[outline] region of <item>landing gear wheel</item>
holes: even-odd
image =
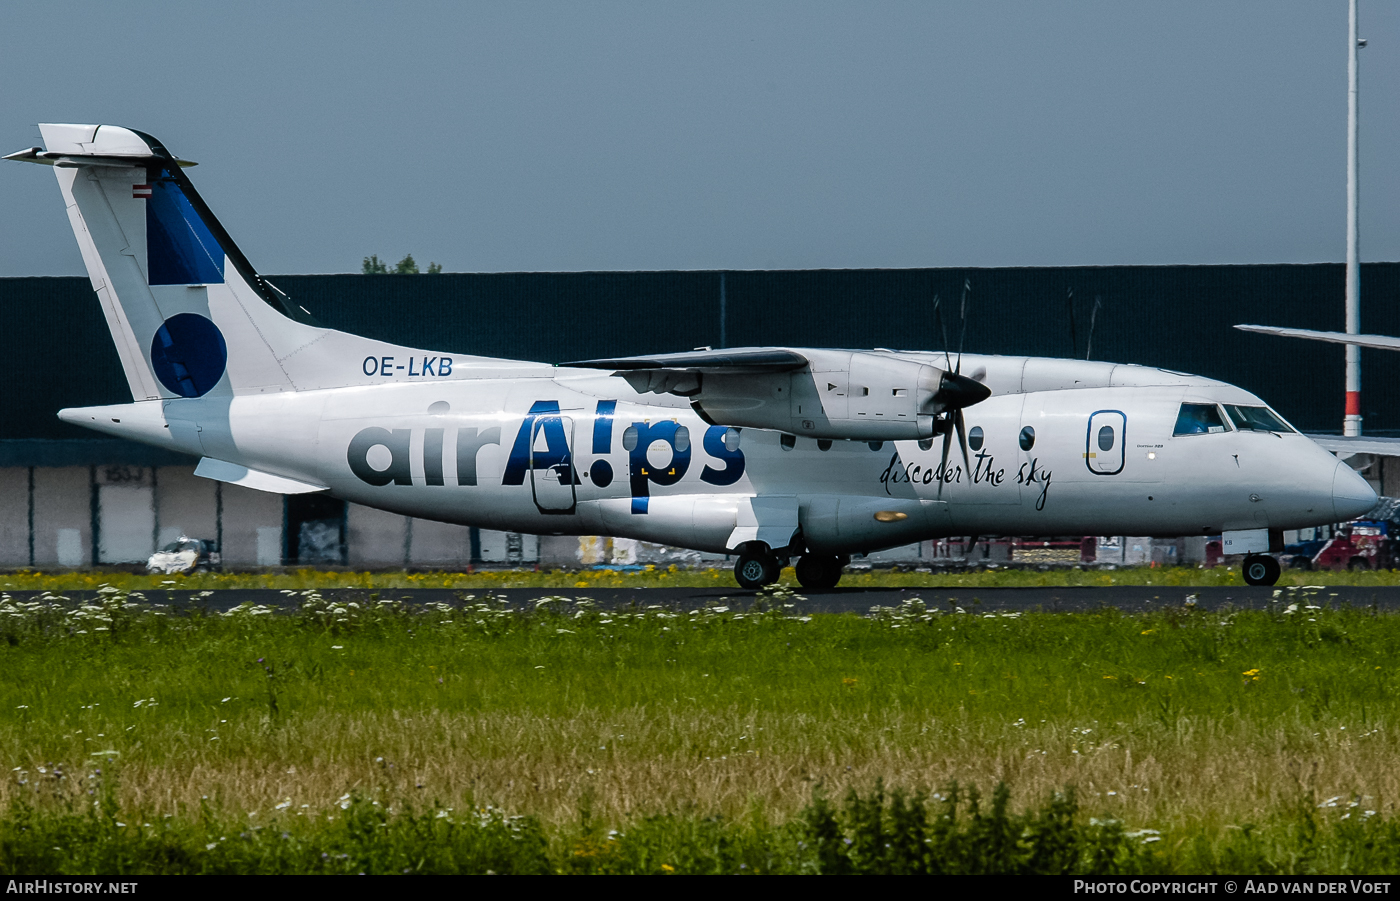
[[[765,549],[761,551],[745,551],[740,554],[735,564],[734,571],[736,579],[741,587],[747,589],[759,589],[777,581],[781,570],[780,563],[774,555]]]
[[[805,554],[798,561],[795,568],[797,579],[805,589],[830,589],[835,587],[841,578],[843,566],[840,557]]]
[[[1257,586],[1273,586],[1277,581],[1281,572],[1281,568],[1277,560],[1271,556],[1263,555],[1252,555],[1245,558],[1243,565],[1243,576],[1247,584]]]

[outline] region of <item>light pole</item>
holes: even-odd
[[[1366,42],[1358,38],[1358,0],[1349,0],[1348,73],[1349,77],[1348,100],[1347,169],[1347,236],[1345,290],[1347,334],[1360,334],[1359,235],[1358,87],[1359,78],[1358,51]],[[1349,436],[1361,436],[1362,424],[1360,400],[1360,347],[1348,344],[1345,349],[1346,369],[1346,389],[1343,434]]]

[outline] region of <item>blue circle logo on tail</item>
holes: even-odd
[[[167,389],[182,397],[199,397],[213,389],[225,371],[227,360],[227,347],[224,337],[212,321],[200,315],[192,313],[181,313],[167,319],[157,331],[152,341],[150,356],[156,377]]]

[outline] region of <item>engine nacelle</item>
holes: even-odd
[[[990,390],[974,379],[889,353],[805,348],[736,348],[716,351],[702,348],[695,352],[575,362],[564,366],[613,370],[639,392],[668,393],[689,398],[696,412],[713,424],[766,429],[821,439],[880,440],[928,439],[954,426],[959,410],[990,397]]]
[[[689,397],[696,412],[715,424],[775,430],[814,438],[868,440],[925,439],[936,434],[935,416],[942,411],[936,397],[943,383],[943,369],[881,354],[847,351],[802,349],[808,366],[787,372],[705,372],[647,371],[623,373],[636,390],[666,392]]]

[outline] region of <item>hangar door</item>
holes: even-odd
[[[155,498],[153,471],[144,467],[124,466],[97,467],[98,508],[97,512],[98,562],[108,564],[145,563],[154,551],[156,527]]]

